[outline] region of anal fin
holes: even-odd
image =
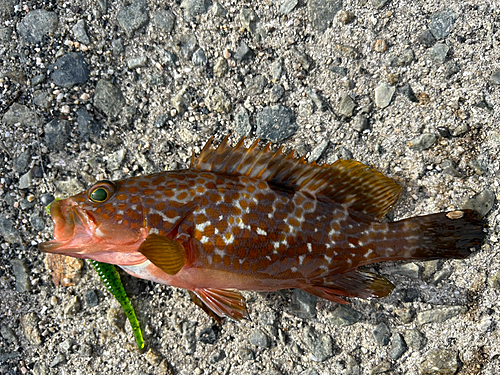
[[[377,274],[372,273],[359,270],[354,270],[349,272],[328,277],[319,280],[315,280],[312,284],[302,288],[309,293],[328,300],[339,303],[347,303],[342,297],[379,298],[387,296],[394,289],[394,285],[385,278]]]
[[[207,314],[213,318],[220,324],[223,317],[231,318],[237,321],[248,317],[248,314],[244,297],[242,296],[240,292],[230,289],[197,288],[189,293],[194,303],[203,309]]]

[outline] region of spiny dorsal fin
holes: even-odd
[[[193,158],[190,168],[194,170],[215,172],[230,175],[241,175],[281,184],[294,189],[306,191],[318,197],[324,196],[336,202],[347,205],[352,209],[380,219],[385,215],[396,201],[401,190],[400,186],[379,172],[359,162],[352,160],[339,160],[333,164],[320,166],[315,163],[309,164],[303,158],[295,159],[293,150],[287,155],[283,154],[281,146],[276,152],[270,151],[270,142],[262,149],[258,150],[258,139],[248,148],[244,147],[244,137],[234,147],[230,147],[227,135],[217,149],[212,148],[213,136],[206,144],[198,158]]]

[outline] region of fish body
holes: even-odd
[[[356,161],[342,160],[328,166],[308,164],[290,154],[285,157],[280,150],[272,152],[269,145],[259,151],[255,142],[248,150],[241,142],[230,148],[227,137],[217,149],[213,149],[210,141],[188,170],[170,171],[112,182],[104,180],[76,196],[52,203],[51,214],[55,224],[55,240],[40,245],[42,251],[63,254],[115,264],[134,276],[189,290],[193,301],[218,320],[223,317],[241,318],[247,315],[244,299],[237,290],[273,291],[288,288],[300,288],[312,294],[333,301],[345,303],[344,297],[381,297],[390,293],[394,286],[381,276],[357,269],[361,266],[382,261],[450,257],[463,258],[484,241],[484,222],[477,212],[469,210],[455,211],[411,218],[391,223],[380,221],[398,198],[401,187],[380,173]]]

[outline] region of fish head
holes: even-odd
[[[149,232],[145,226],[141,205],[130,202],[130,198],[134,198],[125,194],[117,194],[123,182],[99,181],[88,190],[71,197],[53,202],[50,206],[50,212],[54,225],[54,234],[55,240],[39,244],[41,252],[60,254],[79,258],[90,259],[102,262],[120,265],[133,265],[145,260],[144,256],[137,251]],[[140,198],[136,197],[133,201],[137,202]]]

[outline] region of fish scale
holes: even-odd
[[[187,289],[195,303],[217,320],[226,317],[237,319],[247,316],[244,298],[237,290],[271,291],[288,288],[300,288],[312,294],[335,302],[346,303],[344,297],[384,297],[395,287],[382,276],[357,269],[361,266],[383,261],[413,259],[465,258],[472,248],[479,248],[484,240],[484,220],[473,210],[461,210],[410,218],[391,223],[380,221],[399,197],[400,186],[373,169],[353,160],[341,160],[331,165],[320,166],[282,153],[282,149],[272,152],[269,145],[259,150],[257,141],[247,149],[242,139],[235,147],[230,147],[227,137],[217,149],[212,148],[210,140],[188,170],[164,172],[117,181],[100,181],[88,190],[73,197],[56,202],[50,207],[55,226],[55,240],[39,245],[42,251],[64,254],[118,265],[134,276]]]

